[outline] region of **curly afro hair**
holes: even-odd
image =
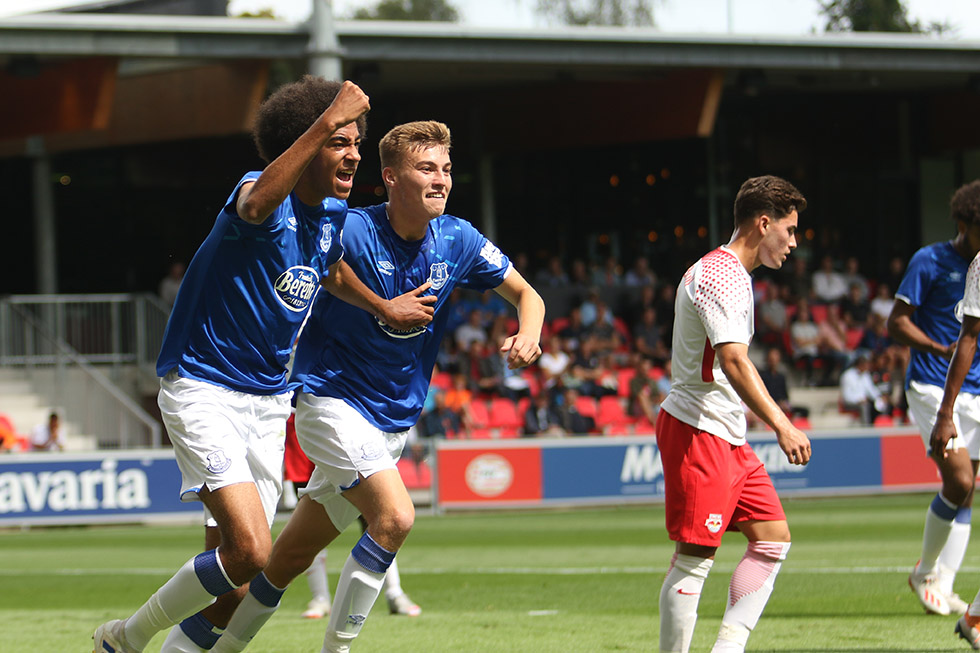
[[[274,160],[293,144],[320,116],[331,104],[339,92],[342,83],[310,75],[306,75],[297,81],[281,86],[263,102],[258,111],[252,134],[260,157],[268,163]],[[365,137],[367,126],[366,117],[362,115],[356,122],[361,137]]]
[[[975,180],[959,188],[953,195],[950,202],[951,215],[954,220],[963,222],[968,225],[980,225],[980,180]]]

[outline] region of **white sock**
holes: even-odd
[[[347,560],[339,577],[323,647],[321,653],[338,653],[348,650],[351,642],[358,635],[380,592],[386,574],[367,570],[350,555]]]
[[[142,650],[157,632],[172,627],[185,618],[198,612],[213,603],[217,596],[236,588],[225,573],[216,549],[201,554],[190,560],[156,592],[126,621],[125,636],[132,647]]]
[[[160,650],[160,653],[207,653],[208,649],[204,649],[199,646],[186,635],[178,625],[171,628]]]
[[[940,554],[945,546],[952,530],[955,517],[958,507],[938,493],[932,501],[927,511],[923,535],[923,544],[917,572],[919,576],[935,572]]]
[[[225,653],[242,651],[255,636],[264,624],[271,618],[278,608],[284,588],[277,588],[270,583],[263,572],[253,579],[244,598],[235,611],[227,627],[212,650],[213,653]]]
[[[969,542],[971,530],[971,523],[954,520],[947,541],[938,558],[938,566],[939,588],[946,595],[952,594],[955,577],[963,561]]]
[[[317,554],[312,563],[305,573],[306,577],[313,599],[329,603],[330,597],[326,567],[327,551],[325,548]]]
[[[385,592],[386,599],[392,600],[405,593],[401,586],[397,561],[393,561],[386,572],[383,588]]]
[[[790,547],[790,542],[760,542],[749,542],[745,554],[734,571],[730,582],[728,607],[725,612],[714,652],[731,651],[742,651],[750,633],[756,625],[771,595],[776,577]]]
[[[697,610],[703,586],[714,560],[681,554],[675,554],[661,589],[659,602],[660,614],[660,652],[684,653],[688,651],[697,619]]]

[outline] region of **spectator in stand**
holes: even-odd
[[[572,362],[572,357],[562,347],[562,339],[553,333],[545,343],[544,350],[538,361],[538,365],[542,375],[542,394],[549,393],[559,382],[563,374],[565,374]]]
[[[186,270],[185,264],[181,261],[171,261],[167,275],[160,282],[158,290],[159,296],[168,308],[172,308],[176,299],[178,291]]]
[[[597,351],[601,353],[607,353],[615,351],[620,348],[623,343],[622,337],[614,325],[614,319],[608,305],[600,299],[596,305],[596,318],[588,329],[588,336],[594,340]]]
[[[584,415],[580,412],[577,404],[580,393],[574,388],[566,388],[562,396],[562,400],[558,410],[562,427],[566,434],[575,436],[578,435],[586,435],[595,431],[595,421],[593,417]]]
[[[622,285],[623,280],[622,275],[622,268],[617,259],[613,256],[609,256],[605,260],[602,266],[595,269],[592,275],[592,284],[599,287],[610,288],[614,288]]]
[[[840,311],[847,328],[850,329],[864,329],[868,326],[871,309],[865,291],[859,283],[851,283],[848,289],[848,293],[840,302]]]
[[[575,387],[580,394],[598,398],[617,393],[616,386],[611,387],[607,380],[611,376],[611,372],[604,363],[603,358],[597,353],[595,343],[591,338],[587,338],[582,341],[574,359],[570,372],[563,377],[563,384],[567,387]]]
[[[641,321],[644,311],[648,308],[652,308],[656,309],[657,299],[656,290],[656,285],[646,285],[640,287],[638,295],[630,299],[626,311],[625,318],[632,327]]]
[[[444,408],[456,415],[458,419],[458,432],[462,432],[467,438],[471,436],[474,425],[472,416],[471,407],[473,399],[473,391],[468,387],[467,378],[463,373],[457,372],[452,375],[451,387],[444,392]]]
[[[789,324],[789,318],[787,305],[782,298],[785,287],[773,282],[766,284],[763,300],[757,304],[757,314],[758,320],[756,332],[761,342],[768,345],[779,345],[784,342],[784,336]]]
[[[539,271],[535,277],[535,287],[558,287],[563,288],[568,286],[570,282],[569,278],[562,265],[561,258],[556,255],[550,257],[546,268]]]
[[[847,344],[847,328],[841,317],[840,308],[837,304],[828,304],[826,318],[818,324],[819,342],[819,350],[824,361],[829,364],[826,369],[821,385],[835,385],[841,371],[849,362],[852,355]]]
[[[860,287],[861,292],[860,299],[865,302],[868,302],[870,298],[870,287],[868,281],[859,271],[859,259],[855,256],[849,256],[845,261],[844,271],[843,275],[848,288],[856,284]]]
[[[521,374],[519,370],[511,369],[507,361],[508,352],[492,351],[484,358],[480,384],[481,391],[488,391],[515,401],[521,398],[530,396],[530,389],[529,382]],[[499,337],[495,342],[498,347],[503,345],[508,336],[506,334]]]
[[[886,400],[875,383],[871,373],[871,355],[867,352],[860,352],[857,357],[855,363],[841,374],[840,381],[841,400],[844,410],[855,412],[859,415],[862,424],[871,425],[878,414],[889,412],[889,408]]]
[[[662,328],[657,322],[656,308],[649,306],[643,312],[640,321],[633,326],[633,347],[635,351],[661,365],[670,358],[670,352],[664,342]]]
[[[894,303],[894,297],[888,284],[884,283],[879,283],[876,288],[875,295],[870,304],[870,313],[873,315],[877,314],[887,321]]]
[[[806,418],[809,414],[809,410],[802,407],[793,407],[790,403],[788,388],[788,380],[783,368],[782,355],[780,348],[771,346],[766,352],[766,365],[758,371],[767,390],[777,404],[784,413],[791,416],[798,415]]]
[[[559,335],[563,339],[565,349],[570,352],[574,352],[578,350],[581,342],[586,336],[586,326],[583,322],[581,308],[579,307],[573,307],[570,312],[568,318],[568,324],[560,331]]]
[[[470,351],[472,343],[476,342],[485,345],[488,339],[488,335],[483,325],[483,312],[479,309],[472,309],[468,314],[466,322],[458,327],[454,333],[454,337],[457,348],[461,351]]]
[[[546,393],[541,391],[532,401],[525,412],[524,421],[523,437],[529,437],[560,436],[566,434],[562,425],[561,416],[556,408],[552,406]]]
[[[500,318],[506,319],[510,314],[509,305],[506,301],[501,298],[499,294],[494,291],[487,291],[478,295],[477,307],[481,310],[484,330],[489,330],[493,323]]]
[[[892,290],[899,288],[905,275],[906,262],[904,258],[900,256],[893,256],[889,261],[886,272],[880,276],[879,283],[885,283]]]
[[[432,399],[432,407],[424,409],[420,417],[419,424],[422,436],[428,438],[445,438],[454,437],[463,431],[462,423],[459,415],[450,409],[446,403],[446,391],[430,386],[430,395]]]
[[[672,342],[674,315],[674,305],[676,293],[675,286],[669,283],[665,283],[660,287],[655,305],[659,324],[661,325],[665,344]]]
[[[33,429],[31,439],[31,447],[33,451],[60,451],[64,449],[60,416],[55,412],[51,412],[46,422],[39,424]]]
[[[588,291],[586,298],[580,305],[582,322],[585,327],[592,327],[600,317],[598,314],[598,305],[603,302],[596,287],[591,287]],[[607,311],[601,319],[611,325],[613,321],[612,313]]]
[[[655,273],[650,269],[648,260],[645,256],[640,256],[635,259],[632,267],[626,272],[623,280],[626,287],[634,287],[655,286],[657,279]]]
[[[633,357],[634,376],[629,380],[629,402],[628,411],[631,416],[645,418],[650,424],[654,424],[662,402],[666,395],[661,392],[661,387],[652,375],[653,367],[651,360],[640,354],[634,352]]]
[[[812,285],[815,302],[823,303],[837,303],[847,294],[847,284],[844,275],[834,270],[833,258],[828,254],[821,259],[820,268],[812,274]]]
[[[802,298],[810,299],[812,288],[811,277],[808,270],[808,264],[806,258],[798,254],[791,258],[792,262],[790,266],[784,266],[785,272],[776,273],[780,279],[782,284],[788,288],[789,295],[788,300],[794,302]]]
[[[581,259],[574,259],[571,266],[570,277],[570,284],[573,289],[583,291],[591,285],[589,271],[585,261]]]
[[[804,381],[806,385],[816,385],[813,376],[814,364],[819,356],[820,333],[818,328],[811,318],[808,299],[802,298],[797,300],[796,313],[790,325],[790,332],[791,354],[794,362],[801,362],[804,366]]]

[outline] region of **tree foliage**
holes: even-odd
[[[827,19],[826,27],[827,31],[836,32],[852,31],[857,32],[906,32],[923,33],[932,32],[940,34],[949,30],[948,24],[940,23],[932,23],[924,26],[920,21],[909,19],[903,0],[820,0],[821,11]]]
[[[642,26],[654,26],[653,7],[654,0],[537,0],[537,11],[543,15],[552,17],[567,25]]]
[[[447,22],[459,22],[459,11],[446,0],[380,0],[374,7],[358,9],[352,16],[356,20],[424,21]]]

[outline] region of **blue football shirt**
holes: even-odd
[[[156,371],[162,377],[176,367],[180,376],[208,382],[237,391],[260,395],[277,394],[287,391],[287,363],[298,331],[308,313],[323,274],[344,254],[341,239],[347,208],[346,202],[329,197],[319,206],[306,206],[292,194],[260,225],[249,224],[237,215],[236,202],[241,184],[257,179],[261,172],[247,172],[226,201],[211,231],[194,256],[183,279],[165,333]]]
[[[928,337],[941,344],[955,343],[959,335],[962,319],[961,303],[964,295],[966,274],[970,262],[959,255],[949,243],[944,241],[932,244],[919,249],[910,260],[906,273],[896,292],[896,297],[916,308],[911,319]],[[944,358],[911,348],[911,356],[906,379],[906,388],[911,380],[940,387],[944,386],[948,363]],[[980,394],[980,351],[962,385],[962,391],[973,394]]]
[[[394,330],[371,314],[342,301],[325,292],[316,297],[310,318],[297,347],[294,378],[306,393],[344,399],[377,428],[390,433],[405,430],[414,425],[419,417],[450,310],[443,308],[454,288],[464,287],[482,291],[500,286],[511,268],[510,260],[469,222],[446,214],[430,221],[425,237],[411,243],[398,236],[388,222],[385,204],[349,211],[343,238],[347,262],[362,281],[379,296],[390,299],[432,281],[430,292],[437,297],[434,319],[429,325],[405,332]]]

